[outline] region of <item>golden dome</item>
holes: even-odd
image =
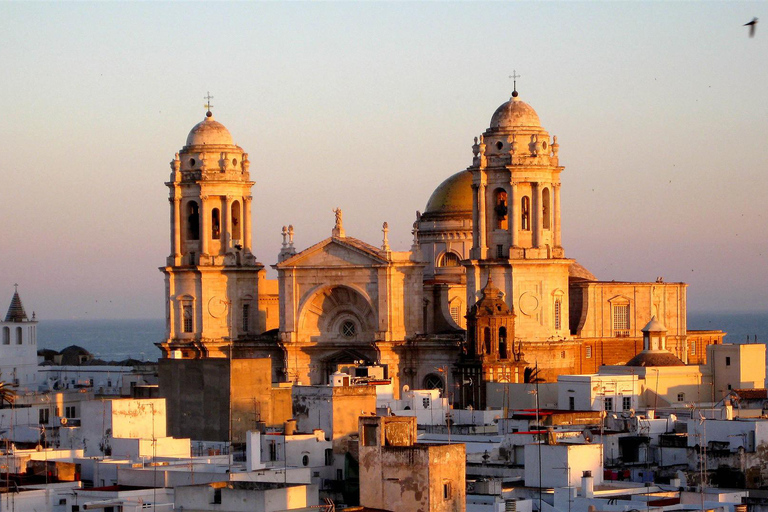
[[[451,213],[468,212],[471,214],[473,208],[472,187],[472,173],[466,170],[463,170],[451,176],[441,183],[435,190],[429,199],[424,213]]]
[[[490,129],[509,129],[518,127],[541,128],[539,117],[532,107],[518,98],[520,97],[515,96],[497,108],[492,117],[490,125]]]
[[[232,137],[230,133],[224,125],[214,120],[212,114],[208,112],[205,119],[193,127],[187,138],[186,146],[201,145],[234,145]]]

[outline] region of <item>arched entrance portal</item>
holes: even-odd
[[[301,308],[299,330],[301,334],[299,342],[308,344],[301,350],[309,356],[308,372],[311,384],[328,384],[330,375],[342,365],[374,364],[377,358],[374,345],[376,326],[376,316],[370,302],[360,291],[348,286],[333,286],[320,289],[312,293]]]

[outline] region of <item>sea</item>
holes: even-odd
[[[37,328],[38,347],[57,350],[73,345],[81,346],[98,358],[107,361],[119,361],[131,358],[148,361],[155,361],[160,357],[160,351],[154,344],[164,340],[165,319],[124,319],[104,320],[40,320]],[[724,341],[728,343],[768,343],[768,312],[688,312],[688,330],[724,330],[727,334]]]

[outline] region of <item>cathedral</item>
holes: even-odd
[[[542,126],[537,112],[514,91],[511,98],[496,109],[486,130],[474,141],[470,165],[439,184],[412,225],[413,243],[409,251],[394,251],[389,247],[387,223],[382,226],[382,241],[373,244],[346,235],[342,211],[337,209],[329,237],[299,251],[293,244],[293,226],[283,227],[283,245],[274,265],[278,279],[267,279],[264,265],[255,259],[252,246],[250,161],[244,149],[234,144],[231,134],[210,112],[190,132],[182,149],[173,158],[168,182],[170,209],[170,253],[164,266],[166,303],[166,339],[159,345],[164,360],[271,358],[273,382],[320,385],[342,366],[382,366],[398,392],[404,388],[441,388],[456,406],[485,407],[484,383],[505,382],[555,381],[559,374],[595,373],[601,365],[624,364],[644,349],[641,329],[655,316],[667,329],[667,348],[686,364],[704,364],[707,345],[722,343],[723,331],[690,331],[686,324],[686,284],[681,282],[645,282],[601,281],[565,253],[561,236],[560,165],[558,140]]]

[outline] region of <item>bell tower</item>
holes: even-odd
[[[258,279],[264,268],[252,255],[251,220],[251,189],[254,183],[250,179],[248,154],[235,144],[229,131],[212,116],[209,103],[205,118],[191,129],[184,146],[171,162],[171,174],[168,182],[170,209],[170,253],[165,266],[160,269],[165,275],[166,299],[166,340],[159,345],[165,358],[190,358],[225,357],[229,354],[231,342],[241,336],[256,332],[258,309]]]
[[[472,175],[473,213],[473,245],[469,259],[464,262],[467,269],[467,303],[470,307],[480,299],[482,285],[492,277],[508,306],[517,313],[516,331],[521,340],[536,341],[563,339],[570,337],[568,319],[568,273],[571,260],[566,259],[561,242],[560,209],[560,174],[564,168],[559,165],[559,145],[556,137],[551,139],[533,108],[521,100],[515,89],[510,100],[501,105],[492,116],[490,126],[473,145],[473,163],[468,169]]]

